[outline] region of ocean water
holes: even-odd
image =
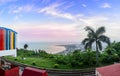
[[[64,45],[75,44],[75,42],[19,42],[18,44],[18,48],[24,48],[24,44],[28,44],[28,48],[27,49],[31,50],[35,50],[35,51],[40,49],[43,50],[44,50],[49,53],[57,53],[65,50],[66,48],[63,46],[58,46],[60,45]]]

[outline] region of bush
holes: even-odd
[[[32,65],[36,65],[36,64],[35,60],[32,64]]]
[[[32,65],[36,65],[37,64],[33,62]]]
[[[55,65],[52,67],[57,68],[59,67],[59,64],[53,64]]]
[[[82,54],[81,58],[82,56],[82,61],[85,67],[86,66],[94,66],[96,63],[96,53],[93,51],[89,51],[82,53]]]
[[[16,58],[13,60],[18,61],[18,59]]]
[[[69,63],[69,59],[68,55],[58,55],[54,57],[54,59],[56,63],[65,65]]]

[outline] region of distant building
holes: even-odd
[[[102,67],[96,68],[96,76],[120,76],[120,63],[118,63],[111,65]]]
[[[0,56],[4,56],[11,55],[16,56],[16,39],[17,35],[16,37],[17,34],[18,33],[13,30],[8,28],[0,27]]]

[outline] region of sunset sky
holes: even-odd
[[[94,28],[97,28],[101,26],[105,26],[106,30],[106,33],[105,33],[113,42],[113,40],[120,41],[120,16],[120,0],[0,0],[0,25],[3,27],[7,27],[13,29],[18,32],[18,42],[79,42],[85,38],[86,37],[86,33],[84,29],[86,26],[90,26]]]

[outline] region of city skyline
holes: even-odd
[[[87,26],[90,26],[96,29],[101,26],[104,26],[106,29],[106,33],[105,33],[112,41],[117,40],[115,41],[119,41],[120,37],[119,35],[120,25],[119,26],[120,22],[119,20],[120,18],[120,4],[119,6],[120,1],[118,0],[115,1],[113,0],[70,0],[0,0],[0,23],[1,27],[7,27],[14,30],[18,32],[18,42],[79,42],[85,38],[87,32],[83,29]]]

